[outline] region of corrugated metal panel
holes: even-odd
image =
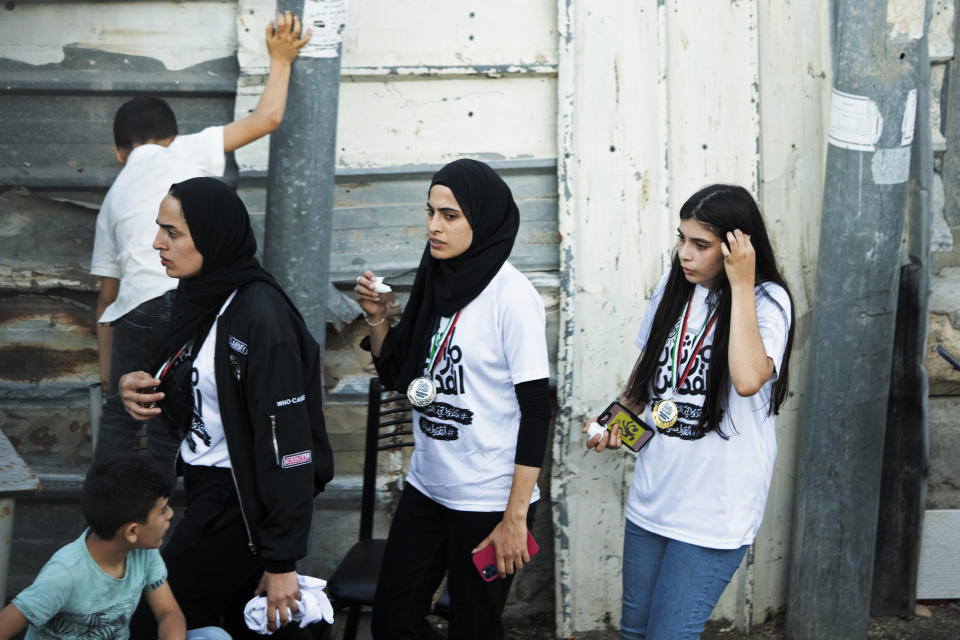
[[[408,168],[400,171],[339,175],[336,186],[331,261],[331,279],[352,288],[356,275],[367,266],[390,277],[411,271],[419,262],[425,241],[425,205],[430,176],[437,167]],[[523,271],[555,272],[558,264],[557,246],[559,242],[556,211],[556,178],[552,163],[542,167],[515,165],[500,171],[513,191],[521,213],[521,229],[510,261]],[[261,239],[266,191],[259,180],[242,180],[240,192],[252,215]],[[412,281],[409,273],[401,282]]]
[[[177,115],[181,131],[191,132],[232,119],[238,65],[236,61],[235,2],[188,2],[176,3],[18,2],[9,4],[0,16],[0,113],[0,184],[42,188],[106,189],[120,169],[111,151],[113,115],[121,104],[135,94],[159,95],[169,100]]]

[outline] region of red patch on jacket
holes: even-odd
[[[312,461],[311,451],[309,450],[284,456],[282,460],[281,468],[289,468],[308,464]]]

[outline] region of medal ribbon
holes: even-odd
[[[162,380],[169,371],[173,364],[187,351],[191,348],[196,338],[195,337],[188,340],[184,345],[177,353],[170,357],[157,373],[154,377],[158,379]]]
[[[442,335],[439,331],[432,340],[432,346],[430,356],[430,365],[427,374],[431,374],[438,363],[440,358],[444,352],[446,345],[450,337],[461,314],[461,309],[448,324],[446,329],[443,330]],[[442,342],[438,339],[443,335]],[[438,348],[438,342],[440,343]]]
[[[676,374],[680,361],[680,348],[686,331],[690,308],[693,297],[692,292],[685,307],[681,330],[675,342],[673,355],[671,359],[672,369],[671,378],[673,394],[680,388],[688,375],[695,359],[702,347],[706,336],[717,320],[716,308],[711,308],[710,314],[693,339],[694,348],[679,381],[677,381]]]

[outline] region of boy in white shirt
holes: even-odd
[[[103,277],[97,304],[97,331],[102,390],[109,395],[103,409],[94,460],[101,460],[106,455],[130,451],[141,425],[125,413],[116,388],[120,376],[128,372],[148,369],[167,327],[177,280],[168,277],[152,245],[159,205],[171,185],[196,176],[223,176],[226,154],[276,130],[282,122],[292,64],[300,48],[310,39],[309,29],[301,38],[301,21],[288,12],[267,26],[266,41],[271,63],[269,77],[256,109],[248,116],[223,126],[210,127],[196,134],[178,135],[176,119],[168,104],[159,98],[137,97],[121,106],[114,119],[115,156],[124,166],[105,197],[97,221],[90,273]],[[158,425],[148,426],[148,452],[151,456],[171,463],[179,444]]]

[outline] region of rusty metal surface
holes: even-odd
[[[40,197],[21,187],[0,193],[0,290],[15,291],[43,291],[56,288],[67,288],[79,291],[95,291],[99,280],[88,273],[93,240],[96,210]],[[9,315],[9,310],[2,309],[0,315]]]

